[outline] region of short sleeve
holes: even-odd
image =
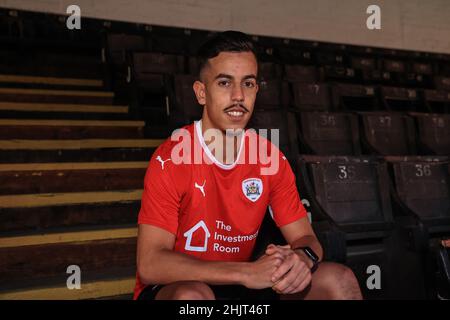
[[[138,221],[139,224],[147,224],[162,228],[176,235],[178,227],[178,218],[181,198],[172,177],[173,173],[173,166],[170,161],[169,157],[165,158],[161,156],[157,156],[157,152],[155,152],[149,164],[144,181],[144,187]]]
[[[296,185],[296,181],[295,176],[288,161],[280,151],[279,168],[277,173],[272,176],[270,195],[270,205],[275,223],[280,227],[286,225],[306,216],[308,215],[300,199]]]

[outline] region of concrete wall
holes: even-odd
[[[450,0],[444,0],[277,0],[99,0],[0,0],[0,7],[65,14],[67,5],[74,4],[80,5],[82,16],[159,25],[184,27],[197,29],[216,30],[236,29],[253,34],[361,45],[433,52],[450,53]],[[371,3],[381,6],[381,30],[368,30],[366,26],[367,8]]]

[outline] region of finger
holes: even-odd
[[[295,290],[300,285],[303,280],[303,278],[301,275],[297,274],[297,275],[293,281],[285,288],[283,289],[277,288],[278,291],[282,294],[288,294]]]
[[[286,273],[284,277],[277,282],[273,287],[274,289],[283,293],[290,287],[294,285],[294,283],[299,276],[302,278],[297,281],[300,282],[306,276],[307,270],[300,268],[300,264],[294,264],[294,266]],[[299,284],[300,283],[297,283],[294,288],[295,289]]]
[[[310,284],[312,280],[312,276],[310,272],[308,272],[306,276],[298,287],[294,290],[293,289],[292,293],[302,292],[301,291],[305,290],[306,287]]]
[[[274,253],[274,252],[278,252],[282,254],[284,257],[288,257],[290,254],[294,253],[293,251],[287,248],[282,247],[278,246],[275,246],[267,248],[265,253],[268,255],[270,255]]]
[[[272,281],[275,282],[279,281],[290,269],[292,269],[295,263],[295,259],[294,255],[290,255],[284,260],[282,265],[280,265],[276,271],[274,273],[272,277]]]
[[[283,290],[283,294],[290,294],[295,293],[298,289],[299,291],[300,286],[308,275],[308,271],[306,270],[301,270],[297,275],[297,276],[290,286]]]
[[[285,277],[284,277],[272,287],[277,293],[282,294],[284,293],[286,289],[290,287],[295,281],[297,276],[296,274],[292,272],[288,272]]]
[[[265,251],[266,254],[269,255],[270,255],[276,252],[280,252],[279,251],[276,247],[272,246],[269,246]]]

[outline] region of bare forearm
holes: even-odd
[[[140,262],[138,267],[140,279],[146,284],[165,284],[180,281],[199,281],[214,285],[235,284],[242,284],[245,276],[244,272],[247,270],[248,264],[244,262],[229,262],[203,261],[185,254],[176,252],[169,250],[161,250],[156,253],[147,257],[146,261]]]

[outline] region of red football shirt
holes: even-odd
[[[258,154],[256,159],[250,155],[255,154],[255,139],[260,137],[254,132],[247,130],[244,136],[244,143],[241,143],[236,162],[229,165],[225,165],[216,160],[206,145],[202,136],[201,121],[183,128],[192,139],[188,144],[191,148],[188,154],[179,151],[180,142],[168,139],[155,151],[150,161],[144,181],[144,189],[138,223],[152,225],[163,229],[177,236],[173,250],[194,256],[203,260],[228,261],[248,261],[251,256],[257,235],[268,206],[270,205],[274,220],[279,228],[306,216],[306,211],[301,202],[296,188],[295,177],[288,162],[282,153],[272,144],[262,137],[256,148],[258,152],[262,141],[267,143],[267,154],[273,154],[272,163]],[[136,299],[145,287],[137,276],[134,298]],[[263,173],[262,169],[276,166],[274,162],[278,162],[278,170],[269,175]],[[181,154],[192,163],[180,163],[175,158]],[[195,162],[194,153],[204,159],[203,163]]]

